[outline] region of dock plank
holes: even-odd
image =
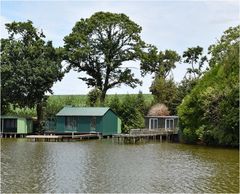
[[[52,135],[27,135],[26,138],[35,139],[55,139],[62,138],[62,136]]]

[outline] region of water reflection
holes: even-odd
[[[161,143],[153,143],[138,145],[124,145],[114,144],[110,141],[106,140],[99,141],[69,142],[28,142],[24,139],[3,139],[1,145],[1,171],[2,179],[1,186],[2,192],[7,192],[44,193],[49,192],[53,193],[102,192],[139,192],[143,193],[148,192],[189,192],[193,193],[198,192],[239,192],[239,165],[238,150],[210,148],[177,144]]]

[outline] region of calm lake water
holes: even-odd
[[[150,143],[138,145],[126,145],[114,143],[110,140],[95,140],[76,142],[30,142],[25,139],[1,139],[1,191],[4,192],[44,193],[48,192],[55,193],[104,192],[132,192],[136,193],[157,192],[189,192],[194,193],[198,192],[225,193],[239,193],[239,154],[238,150],[185,145],[181,144],[163,143]]]

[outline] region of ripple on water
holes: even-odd
[[[3,192],[11,192],[44,193],[48,192],[55,193],[101,192],[105,193],[110,192],[140,192],[144,193],[153,192],[165,192],[169,193],[174,192],[190,193],[201,192],[222,192],[226,193],[233,192],[238,192],[239,179],[239,171],[238,150],[206,148],[197,146],[191,146],[178,144],[158,143],[154,143],[138,145],[124,145],[114,144],[106,140],[98,141],[42,143],[15,140],[7,141],[3,140],[1,148],[1,171],[2,178],[1,187]]]

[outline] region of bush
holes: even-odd
[[[148,107],[141,93],[140,94],[136,96],[132,95],[125,95],[121,102],[117,94],[112,98],[110,100],[108,106],[119,116],[122,121],[122,131],[123,133],[127,133],[131,130],[129,129],[138,128],[143,128],[144,126],[144,118],[147,107]]]
[[[221,62],[218,58],[218,64],[212,65],[212,67],[199,81],[190,93],[190,94],[186,96],[181,104],[178,108],[178,114],[180,118],[180,124],[183,135],[186,142],[196,142],[201,139],[204,144],[213,144],[231,146],[239,146],[239,71],[239,39],[233,45],[225,47],[228,49],[224,51],[224,56],[221,54]]]

